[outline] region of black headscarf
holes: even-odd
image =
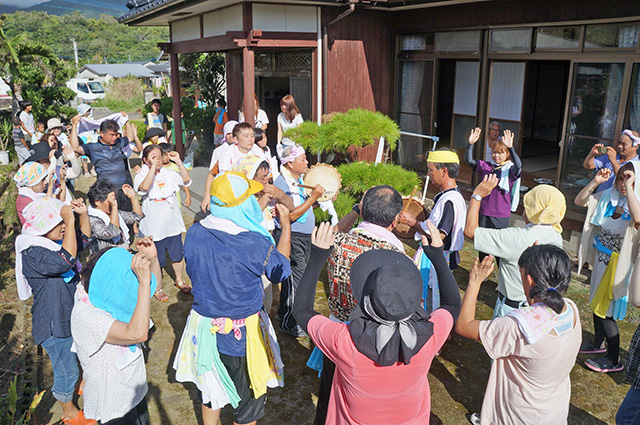
[[[358,302],[350,314],[349,331],[356,348],[363,354],[381,366],[389,366],[399,362],[409,364],[412,357],[420,351],[433,334],[433,323],[429,321],[430,315],[421,307],[422,295],[422,281],[420,273],[412,261],[403,254],[389,250],[373,250],[362,254],[352,263],[350,281],[352,293]]]

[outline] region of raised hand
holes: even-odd
[[[481,128],[477,127],[474,129],[472,129],[469,137],[468,142],[469,144],[473,145],[479,140],[481,133]]]
[[[73,210],[73,212],[78,214],[80,215],[85,214],[88,212],[88,208],[86,204],[85,203],[83,198],[79,198],[72,201],[71,202],[71,206]]]
[[[494,269],[494,265],[493,261],[494,257],[491,255],[487,255],[481,263],[477,257],[469,273],[469,284],[475,284],[479,285],[483,282],[490,276]]]
[[[168,156],[171,162],[173,162],[178,165],[182,164],[179,153],[175,151],[172,151],[168,153]]]
[[[611,175],[611,170],[607,168],[601,168],[596,174],[594,178],[594,181],[598,184],[604,183],[604,182],[608,181]]]
[[[157,249],[154,242],[152,236],[147,236],[143,238],[136,241],[136,245],[138,252],[146,256],[149,260],[153,260],[157,258]]]
[[[135,192],[131,186],[127,184],[123,184],[121,188],[124,194],[130,199],[136,196]]]
[[[438,248],[443,246],[443,241],[440,232],[433,223],[428,219],[426,222],[430,234],[431,240],[430,244],[428,238],[424,235],[421,236],[422,240],[422,244],[425,246],[430,246],[434,248]]]
[[[73,150],[69,147],[68,146],[64,146],[62,150],[64,155],[67,160],[71,160],[75,158],[75,154]]]
[[[494,188],[499,184],[499,180],[496,174],[489,174],[485,175],[482,181],[475,189],[473,193],[482,196],[483,198],[489,195]]]
[[[509,148],[513,147],[513,141],[514,137],[513,133],[509,130],[508,129],[504,131],[502,140],[508,149]]]
[[[285,224],[290,222],[290,213],[289,209],[285,206],[281,204],[277,203],[279,204],[276,204],[276,211],[281,224]]]
[[[144,253],[138,253],[133,256],[132,260],[131,267],[138,279],[140,285],[149,285],[151,281],[151,271],[150,269],[151,261]]]
[[[333,245],[334,241],[334,227],[328,222],[322,222],[319,226],[315,227],[313,231],[311,236],[312,244],[322,249],[329,249]]]
[[[60,170],[60,180],[61,182],[66,180],[67,170],[68,170],[68,166],[66,164],[62,166]]]
[[[60,215],[64,223],[68,226],[72,226],[74,222],[75,218],[74,216],[73,209],[70,205],[65,205],[61,207],[60,211]]]
[[[634,171],[630,170],[626,170],[623,175],[625,186],[626,184],[628,188],[633,186],[633,185],[635,181],[635,175]]]

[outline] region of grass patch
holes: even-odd
[[[140,111],[144,106],[144,95],[142,82],[133,76],[129,76],[124,78],[111,80],[106,86],[105,98],[96,100],[92,105],[98,107],[106,107],[113,111],[124,111],[129,112]]]

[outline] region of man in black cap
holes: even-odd
[[[457,285],[443,254],[443,244],[440,234],[429,220],[427,226],[432,238],[431,244],[424,235],[422,241],[424,251],[431,261],[439,280],[440,307],[428,314],[422,306],[422,279],[419,271],[406,255],[390,250],[374,250],[363,253],[352,264],[350,277],[351,289],[357,303],[349,317],[349,324],[334,322],[314,310],[315,288],[322,268],[330,254],[333,241],[333,228],[327,223],[322,223],[312,234],[311,256],[299,286],[294,307],[294,315],[298,323],[307,332],[314,343],[336,366],[326,423],[354,424],[369,423],[399,424],[410,423],[428,423],[430,415],[430,398],[428,372],[433,359],[446,340],[460,311],[460,297]]]

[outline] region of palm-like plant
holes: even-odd
[[[11,121],[7,119],[3,119],[0,123],[0,151],[7,151],[9,146],[10,141],[12,141],[13,131],[13,125]]]

